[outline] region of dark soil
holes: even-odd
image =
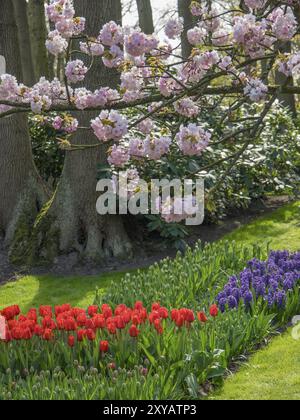
[[[64,276],[77,275],[81,276],[94,275],[117,271],[126,271],[141,268],[145,268],[168,257],[175,257],[177,251],[169,248],[163,243],[159,237],[149,237],[144,230],[137,230],[134,238],[135,250],[135,258],[125,261],[116,260],[108,261],[105,265],[83,264],[79,264],[77,254],[71,254],[67,256],[58,257],[54,264],[50,267],[35,268],[19,267],[15,267],[9,263],[7,252],[4,248],[3,243],[0,238],[0,284],[6,282],[13,281],[25,275],[51,275]],[[269,213],[288,202],[288,197],[277,197],[255,202],[245,211],[241,210],[223,220],[217,224],[207,224],[195,227],[191,231],[186,241],[191,247],[200,240],[203,242],[212,242],[217,240],[225,235],[246,224],[258,217]]]

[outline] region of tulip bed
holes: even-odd
[[[108,399],[112,400],[157,399],[197,399],[203,395],[205,382],[219,384],[232,361],[250,351],[266,337],[300,309],[299,300],[300,254],[272,253],[266,263],[258,260],[267,258],[268,250],[258,247],[243,247],[227,243],[220,243],[203,247],[199,244],[194,251],[189,250],[184,257],[179,255],[175,261],[166,261],[136,275],[127,275],[117,286],[113,284],[103,300],[97,295],[94,304],[85,310],[65,305],[54,307],[42,306],[22,315],[18,306],[6,308],[0,313],[6,320],[6,339],[0,343],[0,399]],[[270,303],[267,298],[273,285],[275,275],[277,284],[275,295],[284,290],[284,299]],[[241,279],[251,271],[252,280],[244,294]],[[263,294],[258,286],[262,281],[266,285]],[[233,306],[232,295],[237,300]],[[260,282],[254,280],[260,276]]]

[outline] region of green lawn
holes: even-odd
[[[300,342],[293,339],[290,330],[287,333],[274,339],[268,347],[256,353],[242,369],[226,381],[222,390],[211,397],[210,400],[300,400]]]
[[[251,244],[261,242],[270,242],[271,249],[278,250],[287,249],[291,251],[296,251],[300,250],[300,202],[297,202],[283,207],[275,211],[271,214],[257,219],[253,222],[238,229],[232,233],[226,236],[226,239],[233,240],[245,244]]]
[[[37,306],[41,304],[59,304],[67,302],[73,305],[86,306],[92,302],[95,294],[96,287],[103,290],[108,287],[112,279],[120,279],[125,273],[113,273],[100,276],[88,277],[63,277],[41,276],[31,276],[25,277],[18,281],[0,287],[0,308],[18,303],[24,311],[33,306]],[[258,219],[252,223],[238,229],[234,232],[226,236],[226,239],[233,240],[242,243],[270,242],[273,249],[285,249],[296,250],[300,249],[300,202],[298,202],[284,207],[262,218]]]
[[[32,276],[24,277],[16,282],[8,283],[0,288],[0,309],[13,304],[19,304],[23,312],[33,307],[36,307],[42,304],[53,305],[57,305],[65,303],[69,303],[75,306],[86,307],[92,303],[95,297],[95,291],[97,287],[103,291],[108,287],[112,279],[121,279],[125,273],[115,273],[99,276],[75,277]]]

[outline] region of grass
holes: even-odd
[[[287,333],[274,339],[268,347],[261,350],[251,357],[248,363],[238,372],[225,382],[223,389],[211,397],[212,400],[300,400],[300,341],[293,340],[290,329]]]
[[[111,280],[120,280],[125,273],[111,273],[99,276],[73,277],[31,276],[25,277],[18,281],[0,287],[0,309],[9,305],[18,303],[23,311],[35,306],[42,304],[60,304],[66,302],[75,305],[83,307],[93,302],[96,287],[103,291],[110,285]],[[272,249],[279,249],[300,250],[300,201],[286,206],[274,212],[238,229],[224,238],[235,241],[242,244],[251,244],[261,242],[270,242]]]
[[[278,250],[287,249],[291,251],[296,251],[300,250],[300,202],[295,202],[295,203],[287,205],[277,210],[266,216],[257,219],[253,222],[240,228],[229,234],[224,238],[245,244],[251,244],[260,242],[270,242],[271,249]]]
[[[118,280],[122,278],[125,273],[119,273],[107,274],[100,276],[74,277],[33,276],[28,276],[21,279],[16,282],[8,283],[0,288],[0,309],[13,304],[19,304],[23,312],[26,311],[32,307],[36,307],[42,304],[53,305],[57,305],[65,303],[69,303],[75,306],[82,307],[86,307],[92,303],[95,297],[95,291],[97,287],[101,293],[109,286],[112,279]]]

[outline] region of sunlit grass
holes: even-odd
[[[230,234],[226,235],[226,239],[231,240],[245,244],[262,243],[270,243],[271,248],[275,250],[280,250],[287,249],[291,251],[295,251],[300,250],[300,202],[297,202],[283,207],[273,212],[269,215],[257,219],[253,222],[238,229]]]
[[[42,304],[53,305],[58,305],[64,303],[69,303],[76,306],[85,307],[94,302],[96,287],[100,292],[105,290],[109,285],[112,279],[121,279],[124,273],[114,273],[95,276],[64,277],[44,276],[28,276],[21,279],[16,282],[8,283],[0,288],[0,308],[15,304],[19,304],[22,310],[26,311],[31,307],[35,307]]]

